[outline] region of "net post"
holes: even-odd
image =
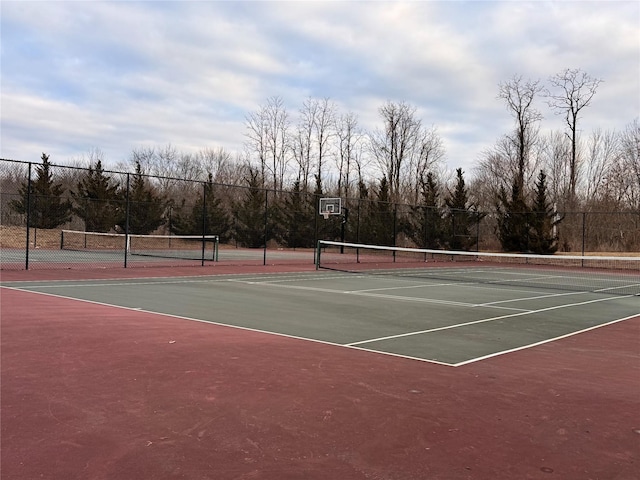
[[[64,230],[61,230],[60,243],[60,250],[63,250],[64,242]]]
[[[206,237],[204,233],[203,234],[201,240],[201,254],[200,258],[201,266],[205,266],[206,246]]]
[[[316,270],[319,270],[320,265],[321,247],[321,240],[318,240],[316,252]]]
[[[586,234],[586,212],[582,212],[582,247],[581,256],[583,257],[585,256]],[[584,267],[584,257],[581,261],[581,266]]]
[[[214,261],[217,262],[219,261],[219,245],[220,237],[218,236],[216,236],[214,240]]]

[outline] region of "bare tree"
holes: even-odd
[[[186,193],[185,188],[193,189],[196,185],[191,182],[184,183],[183,180],[189,181],[196,180],[204,180],[205,176],[201,163],[196,155],[179,152],[172,144],[168,144],[164,147],[156,149],[150,174],[158,177],[159,189],[161,194],[169,197],[175,193],[179,192],[183,195]]]
[[[196,156],[204,171],[208,175],[210,175],[214,183],[231,183],[230,173],[231,171],[232,157],[230,153],[220,146],[219,148],[206,148],[197,152]]]
[[[510,81],[499,84],[499,98],[505,101],[507,108],[515,120],[515,127],[513,136],[509,137],[515,146],[516,151],[517,171],[514,180],[518,185],[521,192],[523,192],[526,171],[529,166],[531,149],[537,139],[538,130],[536,123],[542,119],[542,115],[533,107],[535,96],[543,90],[538,81],[523,81],[522,76],[514,76]]]
[[[287,139],[289,124],[288,114],[282,98],[278,97],[273,97],[268,100],[266,107],[267,129],[267,150],[270,162],[270,167],[269,169],[273,179],[273,187],[276,191],[282,189],[285,175],[287,168],[287,149],[288,151]]]
[[[135,147],[132,151],[129,157],[126,161],[121,161],[116,164],[116,168],[120,170],[134,172],[138,167],[143,174],[149,174],[155,162],[156,152],[154,147]]]
[[[613,183],[617,196],[625,207],[640,213],[640,123],[637,117],[619,136],[619,142],[620,150],[617,161],[609,176],[611,182]]]
[[[287,139],[289,124],[288,114],[282,98],[277,96],[268,98],[266,104],[260,107],[258,111],[251,114],[246,118],[247,132],[247,148],[249,152],[257,157],[260,167],[260,178],[263,183],[270,177],[271,187],[277,190],[282,188],[283,182],[287,167],[287,158],[288,144]]]
[[[541,168],[550,174],[548,176],[551,200],[564,210],[566,207],[563,202],[568,198],[569,186],[569,170],[571,150],[570,142],[566,136],[560,132],[552,132],[546,137],[542,138],[540,151],[542,163]]]
[[[569,192],[571,200],[575,199],[578,171],[577,153],[578,145],[578,121],[580,112],[589,105],[602,80],[594,78],[579,69],[565,69],[564,71],[553,76],[549,79],[554,91],[546,91],[549,106],[565,116],[565,121],[569,130],[567,134],[571,140],[570,175],[570,187]]]
[[[509,159],[516,157],[509,152],[513,145],[506,137],[502,137],[496,144],[496,145],[481,152],[480,157],[474,169],[475,187],[478,191],[478,195],[482,198],[481,205],[485,208],[493,207],[497,198],[501,188],[508,189],[510,179],[516,174],[516,169],[511,170],[512,164]]]
[[[294,159],[298,166],[298,170],[296,180],[300,182],[301,191],[308,191],[310,173],[312,165],[312,161],[311,156],[313,147],[312,142],[315,121],[318,104],[308,99],[304,102],[299,114],[300,114],[295,133],[291,140],[291,149]]]
[[[620,151],[617,143],[619,138],[614,132],[598,129],[593,132],[588,141],[588,154],[584,171],[585,176],[584,181],[584,194],[587,202],[593,202],[604,197],[609,197],[610,193],[607,188],[608,180],[612,167],[616,164],[618,155]]]
[[[364,185],[366,180],[366,173],[372,160],[367,154],[371,149],[367,135],[363,135],[358,143],[355,144],[355,148],[351,152],[353,156],[354,165],[356,170],[358,189],[360,189],[360,185]],[[358,192],[358,197],[361,195]]]
[[[249,158],[256,156],[259,163],[260,178],[264,181],[267,172],[268,142],[268,132],[269,126],[266,108],[262,107],[256,112],[249,114],[246,118],[246,126],[247,130],[246,134],[247,140],[245,147]]]
[[[370,140],[372,153],[382,173],[389,182],[389,197],[392,202],[400,201],[401,183],[403,175],[411,165],[411,158],[420,154],[423,139],[421,122],[416,116],[416,109],[404,102],[394,103],[389,101],[379,108],[379,112],[384,124],[384,129],[372,132]]]
[[[407,179],[407,185],[410,190],[410,194],[409,201],[413,204],[417,204],[420,194],[422,186],[426,178],[427,172],[437,170],[436,167],[444,158],[445,152],[442,140],[435,127],[435,125],[428,129],[421,129],[416,150],[410,158],[410,174]]]
[[[315,118],[313,123],[315,134],[315,140],[317,148],[317,162],[316,185],[316,192],[322,192],[323,188],[322,183],[324,160],[329,153],[329,149],[330,141],[334,134],[333,130],[335,123],[335,112],[336,108],[334,103],[328,98],[310,100],[317,105],[313,110],[315,111]]]
[[[474,188],[479,188],[479,194],[484,198],[483,205],[493,205],[501,189],[511,190],[514,180],[518,179],[524,186],[531,185],[537,171],[541,168],[547,146],[547,142],[537,140],[535,144],[527,148],[526,160],[523,166],[519,153],[519,146],[512,135],[502,135],[493,147],[487,149],[482,152],[475,168],[475,177]]]
[[[338,172],[338,181],[337,185],[338,197],[344,194],[345,198],[349,196],[351,184],[353,180],[353,172],[356,156],[360,150],[358,150],[358,145],[362,143],[362,135],[358,128],[358,121],[357,117],[354,113],[351,112],[337,117],[335,129],[337,138],[336,165]]]

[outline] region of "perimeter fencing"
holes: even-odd
[[[213,263],[256,265],[315,262],[317,240],[328,240],[389,246],[476,251],[501,251],[497,213],[441,209],[355,198],[342,198],[342,214],[323,217],[319,211],[319,198],[333,195],[265,189],[255,185],[243,186],[110,171],[100,172],[108,184],[99,181],[95,172],[85,168],[50,165],[48,182],[41,179],[40,164],[0,159],[0,269],[63,268],[95,268],[161,265],[201,265]],[[557,212],[558,223],[554,230],[558,240],[558,252],[578,254],[640,252],[640,212],[586,212]],[[100,232],[125,235],[137,234],[218,236],[220,253],[215,257],[183,258],[179,255],[131,256],[125,248],[106,241],[103,248],[67,250],[61,243],[63,230]],[[83,190],[80,185],[88,186],[90,173],[93,177],[91,187]]]

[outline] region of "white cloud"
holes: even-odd
[[[246,115],[254,111],[270,97],[281,96],[294,116],[307,96],[330,97],[342,108],[359,114],[361,126],[371,130],[379,124],[378,109],[387,99],[414,104],[426,125],[434,124],[444,138],[451,169],[461,165],[469,172],[472,161],[511,127],[511,118],[497,97],[497,84],[517,74],[542,81],[565,68],[579,68],[604,81],[583,119],[584,128],[622,128],[639,113],[638,94],[640,90],[638,34],[640,7],[634,2],[135,2],[2,2],[2,43],[2,158],[35,159],[45,150],[70,159],[94,147],[100,148],[113,162],[124,159],[137,145],[171,145],[188,150],[219,146],[238,152],[242,149]],[[561,128],[561,120],[546,110],[543,128]]]

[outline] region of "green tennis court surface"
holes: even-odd
[[[427,278],[318,271],[304,273],[231,275],[123,280],[32,282],[3,282],[3,286],[121,307],[175,316],[189,320],[208,322],[250,329],[456,366],[561,338],[565,336],[640,315],[640,297],[632,294],[596,291],[564,290],[552,287],[500,284],[459,280],[446,280],[446,276]],[[464,275],[457,266],[456,275]]]

